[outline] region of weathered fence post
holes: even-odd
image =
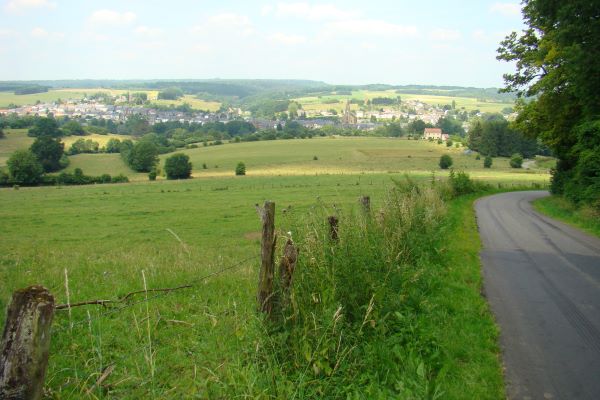
[[[289,301],[289,295],[295,269],[298,259],[299,251],[291,239],[288,239],[284,248],[284,252],[280,262],[279,270],[281,291],[280,306],[281,311],[286,308]]]
[[[367,213],[371,212],[370,211],[370,197],[368,196],[363,196],[359,198],[359,201],[362,206],[364,211]]]
[[[258,212],[262,222],[261,257],[261,267],[259,275],[259,283],[257,296],[259,311],[264,312],[270,315],[273,308],[273,290],[274,268],[274,254],[276,242],[275,225],[275,203],[266,200],[262,208],[256,206]]]
[[[6,321],[0,346],[0,399],[11,400],[40,399],[42,395],[49,354],[51,325],[54,314],[54,299],[47,289],[42,286],[37,285],[16,291],[9,306]]]
[[[328,218],[329,228],[329,235],[331,240],[336,242],[339,240],[338,229],[339,221],[337,217],[333,216],[329,216]]]

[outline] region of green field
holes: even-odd
[[[131,89],[133,90],[117,89],[93,88],[82,89],[74,88],[72,89],[54,89],[47,92],[27,95],[16,95],[12,92],[0,92],[0,109],[12,104],[19,106],[26,105],[32,105],[39,101],[42,102],[53,102],[59,99],[65,100],[72,99],[80,99],[86,96],[101,92],[102,93],[107,93],[113,96],[118,95],[125,95],[129,93],[143,92],[148,94],[148,100],[164,105],[170,105],[172,104],[176,106],[188,103],[192,108],[200,110],[217,111],[220,107],[221,103],[212,101],[206,101],[198,99],[195,96],[187,95],[177,100],[157,100],[158,90]]]
[[[454,161],[453,168],[468,171],[474,179],[497,182],[547,183],[549,179],[548,169],[535,166],[530,170],[510,168],[507,158],[495,157],[492,169],[483,169],[482,160],[476,160],[474,154],[464,154],[464,148],[448,147],[433,142],[391,138],[344,137],[328,137],[322,138],[235,143],[179,151],[189,155],[193,166],[193,177],[200,178],[233,176],[236,163],[242,161],[246,164],[248,176],[286,176],[364,174],[385,174],[408,173],[418,176],[429,176],[433,170],[440,176],[446,176],[448,172],[439,170],[438,162],[441,154],[450,154]],[[81,168],[87,175],[99,175],[106,173],[113,175],[124,174],[132,180],[146,180],[146,174],[137,173],[128,168],[117,154],[82,154],[70,157],[71,162],[67,170],[71,171],[75,168]],[[11,152],[19,148],[26,148],[34,141],[26,135],[26,130],[9,130],[7,139],[0,140],[0,165],[4,165]],[[82,137],[105,143],[110,137],[127,138],[119,135],[91,135]],[[66,137],[63,141],[70,144],[80,137]],[[170,154],[160,155],[161,165]]]
[[[189,104],[193,109],[200,110],[204,110],[214,112],[218,111],[221,105],[221,103],[213,101],[207,101],[199,99],[192,95],[186,95],[181,98],[177,100],[156,100],[152,99],[154,103],[161,105],[172,105],[177,106],[182,105],[185,103]]]
[[[402,101],[413,100],[418,100],[426,104],[443,106],[452,104],[452,100],[456,102],[456,108],[460,109],[464,108],[467,111],[478,110],[492,113],[499,112],[506,107],[513,107],[514,103],[504,103],[488,101],[483,101],[479,99],[464,97],[440,96],[436,95],[416,94],[402,93],[398,94],[395,90],[381,91],[369,91],[361,90],[359,91],[353,91],[351,96],[345,95],[335,95],[335,94],[319,97],[314,96],[298,98],[294,100],[299,102],[305,110],[316,111],[325,111],[334,109],[339,112],[344,110],[347,99],[358,99],[363,100],[372,99],[376,97],[395,98],[400,95]],[[339,100],[339,103],[327,104],[326,101],[334,99]],[[352,103],[351,108],[355,110],[358,109],[358,105]]]
[[[13,291],[31,284],[46,285],[60,303],[67,302],[67,273],[70,302],[99,299],[114,299],[144,288],[167,288],[192,283],[193,288],[148,294],[150,302],[140,302],[144,295],[138,295],[122,309],[92,306],[57,312],[52,330],[52,345],[46,388],[49,397],[62,399],[97,398],[313,398],[321,391],[338,392],[337,379],[352,386],[348,392],[361,393],[363,385],[348,378],[356,374],[370,379],[369,393],[380,393],[377,382],[385,382],[374,370],[360,374],[360,354],[353,355],[354,367],[335,377],[311,371],[306,378],[297,370],[313,363],[302,355],[299,366],[278,358],[282,336],[268,336],[255,309],[260,227],[254,206],[268,199],[277,202],[277,227],[281,244],[288,234],[308,246],[300,232],[313,229],[306,217],[351,211],[360,195],[371,195],[373,211],[381,208],[388,190],[407,173],[423,184],[446,175],[437,166],[440,154],[452,153],[457,168],[464,168],[475,178],[504,186],[543,185],[548,181],[548,170],[510,170],[505,159],[495,159],[492,170],[484,170],[480,161],[458,149],[427,142],[402,139],[339,137],[224,144],[185,150],[194,163],[194,180],[148,182],[146,174],[133,173],[116,154],[84,154],[70,157],[68,172],[80,167],[88,175],[124,173],[134,182],[127,184],[0,189],[0,218],[3,232],[0,249],[0,309],[5,309]],[[413,398],[462,398],[465,390],[477,398],[500,399],[504,397],[495,326],[480,292],[479,248],[471,196],[449,201],[447,223],[440,232],[449,240],[436,239],[437,246],[407,282],[414,292],[406,305],[407,329],[400,329],[408,343],[394,345],[396,337],[389,337],[390,348],[381,349],[379,369],[393,368],[402,381],[385,387]],[[25,130],[11,131],[0,147],[4,153],[31,143]],[[93,387],[103,370],[114,365],[114,371],[101,387]],[[238,160],[246,162],[248,176],[236,177],[232,173]],[[306,342],[308,353],[318,350],[323,343]],[[328,347],[336,349],[337,337]],[[0,327],[6,317],[0,313]]]
[[[3,239],[0,244],[0,309],[5,309],[13,290],[32,284],[42,284],[49,288],[60,303],[66,302],[65,270],[71,302],[94,299],[112,299],[143,288],[143,276],[149,288],[165,288],[193,282],[195,287],[159,297],[148,303],[134,304],[117,312],[95,306],[74,309],[71,316],[65,311],[58,312],[54,322],[47,388],[54,398],[188,398],[277,397],[266,371],[279,375],[277,366],[267,366],[257,358],[263,332],[255,312],[255,300],[260,224],[253,205],[269,198],[277,203],[277,226],[283,236],[293,222],[317,207],[348,209],[360,195],[371,194],[374,209],[378,208],[392,178],[401,179],[401,174],[218,178],[77,187],[3,189],[0,198],[0,215],[3,222]],[[500,367],[496,357],[495,331],[480,294],[480,279],[477,259],[478,241],[457,239],[447,245],[454,257],[470,257],[464,273],[450,268],[447,288],[431,299],[432,320],[425,316],[422,324],[435,323],[428,335],[447,348],[448,360],[461,369],[450,370],[435,383],[436,391],[449,390],[449,398],[460,398],[465,385],[480,398],[502,398]],[[116,366],[107,386],[88,392],[104,368],[110,365]],[[460,207],[469,215],[456,220],[475,226],[468,201]],[[240,262],[237,268],[207,279],[201,277]],[[457,305],[448,303],[450,294],[459,297],[460,310],[447,313]],[[422,379],[416,369],[406,374]]]

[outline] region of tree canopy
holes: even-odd
[[[59,128],[57,121],[51,117],[40,117],[42,118],[37,118],[33,124],[33,127],[29,129],[28,136],[35,137],[46,136],[55,137],[59,137],[63,135],[63,132]]]
[[[192,164],[189,160],[189,156],[182,153],[178,153],[171,156],[166,159],[164,168],[168,179],[186,179],[190,177],[192,169]]]
[[[36,157],[30,150],[16,150],[10,157],[7,162],[9,172],[10,180],[15,183],[22,184],[31,185],[39,183],[42,179],[43,169]]]
[[[539,137],[552,149],[559,160],[552,179],[552,192],[565,195],[576,202],[584,201],[593,204],[600,209],[600,127],[600,28],[599,1],[579,0],[564,1],[558,0],[523,0],[523,16],[528,27],[520,35],[515,32],[505,38],[498,50],[498,59],[516,63],[516,72],[504,75],[505,83],[504,91],[516,92],[520,99],[517,104],[518,117],[515,124],[521,131],[533,137]]]
[[[64,145],[58,138],[54,138],[50,136],[41,136],[36,139],[31,146],[30,149],[42,166],[45,172],[51,172],[59,170],[62,168],[61,163],[61,159],[64,153]]]

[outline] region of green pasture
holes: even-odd
[[[289,176],[408,173],[417,176],[429,176],[433,171],[439,176],[446,176],[449,171],[441,171],[438,164],[441,154],[450,154],[454,161],[453,169],[468,171],[474,179],[493,182],[547,183],[549,179],[548,167],[552,161],[544,158],[541,166],[535,164],[528,170],[510,168],[508,158],[495,158],[491,169],[483,169],[483,160],[476,160],[476,154],[465,154],[463,147],[458,148],[427,141],[392,138],[352,137],[327,137],[320,138],[233,143],[177,151],[188,154],[193,165],[193,177],[200,178],[233,176],[237,162],[245,162],[248,176]],[[148,176],[133,171],[124,163],[118,154],[99,154],[71,155],[67,172],[80,167],[87,175],[100,175],[106,173],[113,175],[124,174],[132,180],[146,180]],[[34,140],[26,135],[27,130],[8,130],[7,138],[0,140],[0,166],[4,164],[14,150],[29,147]],[[116,135],[89,135],[82,138],[98,141],[102,145],[112,137],[124,139],[128,137]],[[66,148],[79,137],[65,137]],[[160,155],[161,165],[173,153]]]
[[[30,147],[34,140],[35,139],[27,136],[27,129],[4,129],[5,137],[6,138],[0,139],[0,167],[5,166],[7,161],[12,153],[17,150],[26,149]]]
[[[181,98],[176,100],[155,100],[154,101],[155,97],[152,99],[154,103],[161,105],[172,105],[177,106],[182,105],[185,103],[189,104],[193,109],[200,110],[205,110],[215,112],[221,107],[221,103],[213,101],[207,101],[199,99],[192,95],[186,95]]]
[[[217,111],[221,105],[219,102],[201,100],[191,95],[187,95],[177,100],[157,100],[158,92],[157,90],[134,89],[130,90],[124,89],[86,88],[84,89],[75,88],[71,89],[54,89],[47,92],[25,95],[16,95],[12,92],[0,92],[0,109],[12,104],[19,106],[26,105],[32,105],[39,101],[43,103],[48,102],[53,102],[59,100],[80,99],[86,96],[101,92],[102,93],[107,93],[113,96],[139,92],[147,93],[149,100],[158,104],[179,106],[188,103],[193,109],[213,111]]]
[[[269,199],[277,203],[277,235],[294,237],[293,223],[316,209],[329,214],[352,209],[360,195],[371,195],[373,210],[377,210],[393,179],[403,179],[402,173],[360,175],[254,176],[85,186],[0,189],[0,219],[3,225],[0,246],[0,309],[5,309],[13,291],[31,284],[46,285],[60,304],[67,302],[67,288],[71,302],[98,299],[117,299],[130,292],[150,288],[169,288],[191,283],[195,286],[173,292],[149,294],[150,302],[137,303],[145,297],[138,294],[122,309],[87,306],[57,312],[53,326],[49,369],[46,380],[47,394],[52,398],[70,399],[91,398],[277,398],[271,390],[283,372],[260,357],[268,341],[255,310],[260,222],[253,205]],[[448,289],[431,298],[435,318],[421,323],[434,324],[428,335],[434,335],[460,370],[448,371],[434,383],[441,391],[449,390],[449,398],[460,398],[466,386],[480,398],[502,399],[501,379],[491,318],[479,294],[480,278],[477,259],[478,241],[469,239],[469,264],[462,263],[464,242],[448,241],[451,256],[466,269],[449,269]],[[469,201],[460,208],[469,217],[455,219],[469,225],[469,235],[476,233]],[[102,386],[92,387],[104,369],[113,364],[114,371]],[[425,378],[416,364],[410,376]],[[215,276],[204,277],[231,267]],[[6,317],[1,313],[0,327]]]
[[[495,158],[491,169],[483,169],[483,160],[476,160],[476,154],[464,154],[465,148],[448,147],[444,144],[433,142],[391,138],[343,137],[320,138],[240,143],[232,143],[220,146],[201,147],[182,151],[190,156],[193,166],[193,173],[195,177],[232,175],[236,164],[242,160],[246,165],[247,175],[261,176],[280,175],[365,174],[388,173],[409,173],[417,175],[428,175],[433,171],[440,175],[448,174],[439,169],[439,159],[442,154],[450,154],[454,161],[453,168],[469,171],[474,178],[489,181],[547,182],[549,176],[546,169],[518,170],[510,168],[507,158]],[[201,167],[206,163],[207,169]],[[164,154],[161,159],[169,156]]]
[[[314,96],[298,98],[294,100],[302,104],[304,110],[319,111],[325,111],[333,109],[339,112],[345,109],[346,100],[351,99],[358,99],[363,100],[372,99],[376,97],[395,98],[400,95],[402,101],[417,100],[430,105],[451,105],[454,100],[456,103],[456,108],[460,109],[464,108],[466,111],[479,110],[482,112],[499,112],[506,107],[514,107],[513,103],[504,103],[488,101],[483,101],[477,98],[445,96],[421,94],[398,93],[394,90],[380,91],[374,91],[360,90],[358,91],[353,91],[351,96],[333,94],[320,97]],[[338,100],[338,103],[330,104],[326,104],[326,101],[333,99]],[[358,109],[358,105],[352,104],[351,109]]]

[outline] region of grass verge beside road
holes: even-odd
[[[565,198],[558,196],[551,196],[539,199],[533,202],[534,208],[538,211],[544,214],[573,226],[577,227],[590,234],[600,237],[600,215],[590,207],[583,207],[579,208]]]

